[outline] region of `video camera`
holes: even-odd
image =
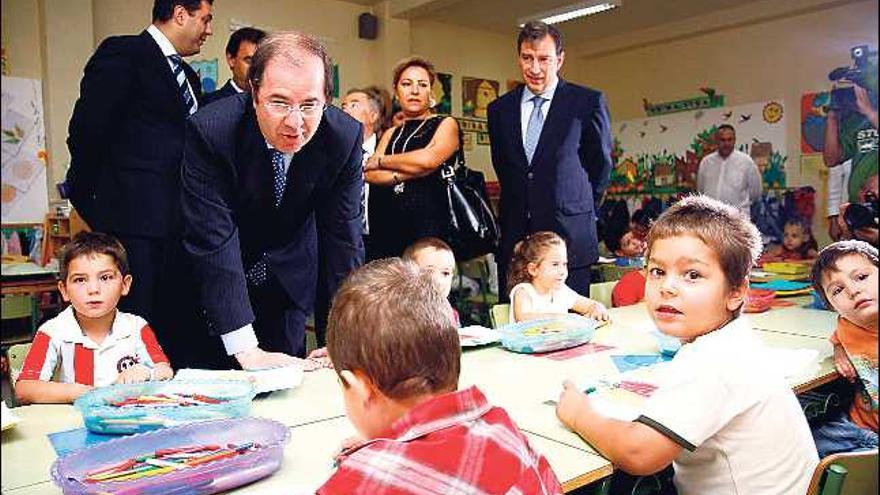
[[[865,197],[866,203],[854,203],[849,205],[844,212],[844,219],[848,228],[854,235],[858,229],[866,228],[880,228],[880,221],[878,221],[878,211],[880,211],[880,205],[878,205],[878,197],[872,192],[868,192]]]
[[[876,107],[877,103],[876,87],[871,87],[867,77],[870,70],[876,72],[877,68],[876,61],[877,52],[870,50],[869,45],[861,45],[851,48],[850,53],[853,62],[852,66],[839,67],[831,71],[828,76],[830,80],[835,82],[842,81],[850,82],[867,90],[871,93],[872,104]],[[831,108],[842,113],[857,111],[855,93],[852,87],[831,89]],[[870,63],[871,56],[875,59],[874,64]]]

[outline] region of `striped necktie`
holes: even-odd
[[[544,119],[541,107],[545,100],[540,95],[536,95],[531,100],[534,105],[528,122],[524,145],[529,165],[531,164],[540,136],[543,127]]]
[[[182,58],[177,54],[167,56],[173,63],[173,73],[176,80],[186,108],[189,116],[197,110],[197,103],[189,88],[185,72],[184,71]]]

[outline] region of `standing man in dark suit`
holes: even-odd
[[[609,114],[602,93],[564,81],[557,76],[565,57],[561,34],[557,29],[541,22],[530,22],[521,29],[517,40],[519,64],[525,83],[491,103],[487,112],[493,165],[501,186],[500,220],[502,237],[499,264],[499,285],[504,286],[514,245],[527,234],[539,231],[554,231],[565,239],[568,249],[569,276],[565,284],[584,296],[589,296],[589,266],[598,259],[598,244],[596,232],[596,210],[610,178],[612,141]]]
[[[224,97],[250,91],[247,75],[253,55],[259,42],[266,36],[265,32],[259,29],[250,27],[245,27],[237,30],[231,35],[225,49],[227,63],[233,75],[220,89],[205,95],[203,103],[207,105]]]
[[[198,109],[201,87],[198,76],[181,58],[197,54],[207,37],[212,34],[212,0],[154,0],[151,25],[139,35],[111,37],[103,41],[85,67],[80,97],[75,106],[69,125],[68,145],[71,157],[67,180],[73,205],[91,228],[116,235],[127,250],[134,283],[129,295],[121,301],[120,307],[152,321],[160,273],[174,235],[179,209],[180,185],[180,162],[183,151],[186,118]]]
[[[305,317],[315,308],[317,327],[323,328],[330,299],[345,276],[364,261],[361,236],[362,134],[360,123],[328,103],[332,93],[331,62],[323,46],[313,37],[289,32],[272,34],[259,44],[249,72],[252,94],[223,98],[189,120],[182,169],[183,190],[184,246],[191,258],[204,314],[213,335],[222,337],[207,345],[189,345],[200,350],[211,347],[237,359],[244,369],[284,365],[293,361],[290,355],[305,356]],[[196,365],[217,366],[210,355]]]

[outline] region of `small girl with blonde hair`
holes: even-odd
[[[565,281],[568,275],[566,243],[560,236],[552,232],[544,231],[531,234],[515,245],[508,278],[508,288],[510,295],[510,322],[517,322],[563,315],[571,311],[602,321],[609,320],[607,309],[601,303],[580,295],[566,285]]]

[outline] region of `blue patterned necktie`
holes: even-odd
[[[273,172],[273,191],[275,200],[274,204],[277,209],[279,207],[282,199],[286,184],[287,177],[285,171],[285,157],[283,153],[275,149],[271,149]]]
[[[528,122],[527,127],[524,146],[529,165],[531,164],[540,136],[543,127],[544,119],[541,107],[545,100],[540,95],[536,95],[531,100],[533,104],[533,108]]]
[[[173,74],[176,80],[186,108],[189,116],[197,110],[197,103],[189,88],[187,81],[186,75],[184,71],[182,58],[178,54],[174,54],[167,57],[173,62]]]
[[[285,161],[285,154],[275,149],[270,150],[273,172],[273,188],[274,204],[275,208],[279,207],[282,199],[286,184],[286,174],[284,169]],[[268,280],[269,272],[269,262],[267,253],[263,253],[262,257],[249,268],[245,271],[245,276],[248,282],[255,286],[264,286]]]

